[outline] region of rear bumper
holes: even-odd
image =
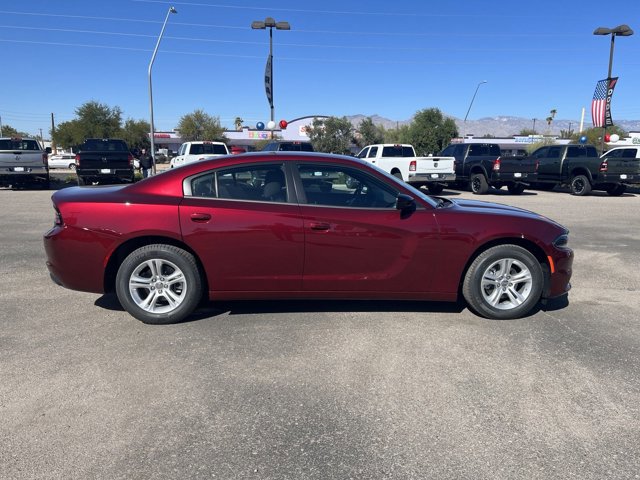
[[[538,173],[520,172],[511,172],[507,173],[503,172],[492,172],[490,181],[492,182],[505,184],[508,183],[520,183],[529,184],[537,181]]]
[[[413,184],[418,184],[422,185],[430,183],[439,182],[453,182],[457,179],[455,173],[410,173],[406,183]]]
[[[134,177],[134,172],[133,168],[126,169],[110,168],[93,169],[77,168],[76,172],[78,176],[88,179],[98,179],[115,178],[123,180],[132,181]]]
[[[640,174],[636,173],[635,174],[631,173],[624,174],[624,173],[603,173],[598,176],[598,183],[620,183],[633,185],[636,184],[640,184]]]
[[[31,182],[38,181],[47,182],[49,179],[49,168],[42,166],[44,167],[0,167],[0,185],[13,185],[22,182]]]

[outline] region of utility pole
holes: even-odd
[[[54,138],[55,132],[54,113],[51,113],[51,138],[52,142],[51,149],[52,147],[52,152],[56,153],[56,147]]]

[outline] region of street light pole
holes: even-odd
[[[155,150],[154,131],[155,131],[154,124],[153,102],[152,89],[152,69],[158,49],[168,21],[170,14],[178,12],[172,5],[168,11],[159,36],[148,67],[149,103],[150,101],[150,139],[151,147],[152,169],[152,174],[156,174]]]
[[[280,30],[290,30],[290,25],[287,21],[276,22],[272,17],[268,17],[263,21],[253,21],[251,25],[251,29],[269,29],[269,55],[267,63],[267,67],[265,73],[265,87],[270,107],[270,125],[275,126],[274,115],[273,90],[273,28]],[[273,138],[273,128],[271,128],[271,138]]]
[[[483,84],[487,83],[487,80],[482,80],[484,81],[479,82],[476,88],[468,109],[464,118],[463,125],[463,140],[466,134],[466,124],[467,118],[472,106],[475,99],[480,86]]]
[[[614,28],[599,27],[593,31],[593,35],[611,35],[609,61],[607,79],[607,88],[609,88],[609,83],[612,73],[612,66],[614,49],[615,39],[616,36],[631,36],[635,32],[627,25],[622,24]],[[607,127],[605,122],[603,126],[602,142],[601,144],[603,153],[604,151],[605,139]]]

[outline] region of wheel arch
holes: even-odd
[[[587,177],[588,180],[592,183],[593,183],[593,178],[589,169],[588,169],[584,167],[577,167],[573,169],[572,168],[570,175],[570,180],[574,177],[579,175],[583,175]]]
[[[171,245],[182,249],[193,255],[198,266],[199,271],[203,284],[203,294],[208,295],[209,284],[202,262],[197,253],[186,244],[173,238],[159,235],[151,235],[149,236],[143,236],[130,239],[118,246],[114,251],[109,258],[105,268],[104,279],[104,292],[115,292],[115,281],[118,270],[125,258],[131,253],[141,247],[154,244],[162,244]]]
[[[465,277],[471,265],[476,258],[484,252],[491,248],[502,245],[514,245],[522,247],[534,255],[540,264],[542,269],[544,278],[543,293],[543,298],[548,291],[550,286],[550,268],[549,261],[545,252],[539,245],[532,241],[524,238],[516,237],[502,238],[489,241],[478,247],[468,259],[461,273],[458,288],[458,296],[462,299],[462,289]]]

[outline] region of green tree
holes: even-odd
[[[435,108],[429,108],[417,112],[408,128],[406,142],[412,144],[418,155],[432,154],[436,154],[449,144],[453,138],[458,137],[458,131],[455,123],[453,119],[444,117],[439,109]]]
[[[89,101],[74,110],[77,118],[73,120],[59,124],[56,128],[54,132],[51,132],[53,140],[59,145],[66,148],[82,143],[87,138],[100,138],[117,137],[121,134],[122,113],[120,108],[116,106],[112,108],[96,101]]]
[[[519,134],[521,136],[526,136],[537,135],[536,131],[532,129],[528,129],[524,128],[526,129],[522,129]]]
[[[179,132],[184,141],[225,141],[224,130],[220,123],[219,117],[213,117],[198,108],[193,113],[182,116],[176,128]]]
[[[571,140],[576,143],[578,143],[580,138],[584,136],[588,139],[585,143],[593,145],[599,150],[603,149],[602,148],[602,142],[603,128],[599,127],[595,127],[586,130],[581,133],[576,133],[571,136]],[[611,135],[616,134],[621,138],[628,136],[627,132],[615,125],[607,128],[607,134]]]
[[[409,125],[403,125],[396,128],[392,128],[387,130],[383,129],[384,143],[409,143]]]
[[[8,124],[3,124],[2,127],[2,137],[32,137],[32,136],[25,132],[21,132],[17,130]]]
[[[149,136],[150,130],[150,124],[144,120],[134,120],[130,118],[126,120],[119,136],[125,141],[131,150],[136,149],[143,149],[141,148],[150,149],[150,140]]]
[[[353,141],[353,126],[346,117],[339,118],[335,117],[329,117],[327,118],[314,118],[312,125],[308,132],[310,139],[315,151],[328,153],[349,154],[350,152],[349,146]]]
[[[374,124],[371,117],[367,117],[361,121],[358,127],[358,131],[360,135],[359,140],[359,146],[363,147],[367,145],[383,143],[384,141],[384,133],[381,128]]]

